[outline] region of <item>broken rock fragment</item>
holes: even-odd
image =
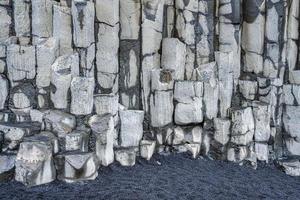
[[[26,185],[31,186],[43,184],[48,183],[56,179],[56,173],[53,161],[52,154],[52,147],[43,142],[37,142],[25,142],[21,143],[16,159],[16,172],[15,179],[20,182]]]
[[[101,165],[106,166],[110,165],[114,160],[114,151],[113,146],[114,148],[115,133],[114,120],[112,115],[110,114],[105,114],[103,115],[96,115],[92,116],[89,120],[89,124],[92,130],[92,131],[96,138],[96,154],[99,161]]]
[[[94,78],[76,77],[74,77],[71,82],[71,87],[70,85],[71,93],[71,108],[70,110],[72,114],[79,115],[87,115],[91,113],[93,108],[93,95],[95,82],[94,84]]]
[[[150,160],[152,156],[154,153],[156,145],[156,141],[146,140],[141,140],[140,145],[140,151],[141,157],[147,160]]]
[[[115,152],[115,157],[116,161],[118,161],[122,166],[131,167],[129,166],[134,166],[136,161],[136,153],[134,149],[132,148],[126,148],[122,149],[117,149]]]
[[[1,162],[0,169],[0,180],[1,182],[5,181],[9,181],[9,180],[13,179],[14,175],[15,163],[16,155],[12,154],[3,154],[1,155],[0,156],[0,164]]]
[[[120,139],[121,143],[120,143],[122,147],[138,147],[142,138],[143,134],[143,129],[144,111],[130,110],[123,110],[125,111],[120,111],[120,119],[121,123],[120,128]]]
[[[78,153],[70,153],[60,154],[55,157],[55,166],[58,174],[57,178],[68,183],[73,183],[73,182],[89,180],[94,180],[98,175],[98,171],[97,171],[99,167],[98,160],[95,154],[96,153],[89,153],[82,152]]]

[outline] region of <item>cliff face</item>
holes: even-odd
[[[15,173],[15,179],[29,185],[48,183],[56,178],[69,182],[93,179],[98,175],[97,170],[100,165],[107,166],[115,161],[127,166],[133,166],[137,155],[149,160],[154,152],[190,152],[195,159],[200,154],[219,159],[242,163],[249,162],[256,168],[257,161],[267,162],[276,161],[289,175],[300,175],[300,104],[299,29],[299,0],[245,0],[241,1],[231,0],[0,0],[0,148],[0,179],[6,179]]]

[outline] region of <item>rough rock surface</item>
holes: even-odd
[[[261,163],[270,163],[274,161],[290,175],[297,175],[300,167],[300,135],[299,131],[300,109],[300,95],[299,0],[162,0],[0,0],[0,156],[17,155],[16,170],[10,169],[10,162],[7,158],[1,176],[6,176],[7,171],[17,174],[16,179],[28,185],[35,185],[53,181],[53,177],[38,172],[47,166],[39,163],[50,162],[51,153],[56,161],[54,170],[50,170],[53,176],[57,170],[59,179],[70,182],[95,179],[99,165],[110,166],[116,161],[126,166],[133,166],[140,157],[149,160],[156,153],[166,154],[188,152],[194,160],[201,156],[207,156],[213,159],[229,160],[241,164],[250,163],[253,168],[259,167]],[[40,151],[38,159],[30,160],[27,156],[32,154],[31,146]],[[52,148],[51,152],[47,150],[42,145]]]

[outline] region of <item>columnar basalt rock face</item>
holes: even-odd
[[[289,175],[300,175],[300,141],[299,137],[300,103],[299,0],[246,0],[242,1],[228,0],[23,0],[6,0],[0,3],[0,180],[16,179],[27,185],[36,185],[50,182],[56,178],[69,182],[96,179],[99,167],[118,162],[124,166],[133,166],[139,156],[149,161],[154,153],[187,152],[194,158],[203,155],[211,158],[251,164],[255,168],[258,162],[269,162],[275,159]]]

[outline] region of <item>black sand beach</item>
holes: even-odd
[[[17,182],[0,183],[0,199],[7,199],[11,200],[16,199],[58,199],[62,200],[73,199],[152,199],[150,200],[159,199],[291,199],[295,200],[300,198],[300,177],[291,177],[286,175],[271,165],[264,166],[260,165],[256,171],[246,166],[240,166],[232,163],[202,159],[193,160],[186,154],[162,156],[156,156],[150,161],[138,160],[136,165],[130,168],[126,168],[115,164],[109,167],[100,169],[98,178],[94,181],[84,182],[72,184],[68,184],[58,181],[48,184],[31,188],[28,188]]]

